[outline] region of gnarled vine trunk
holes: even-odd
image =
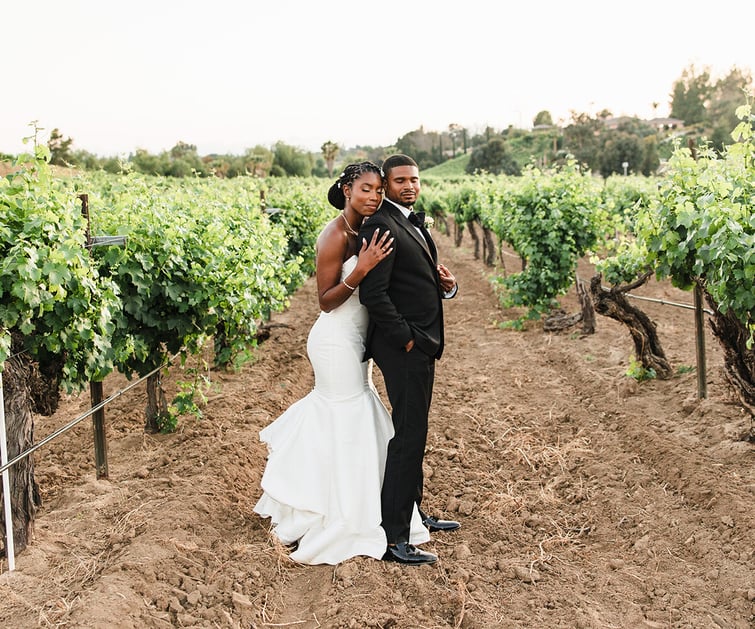
[[[167,416],[168,412],[168,405],[164,390],[161,385],[161,373],[159,371],[147,377],[146,383],[147,403],[145,411],[145,432],[156,433],[160,431],[160,419]]]
[[[586,283],[577,277],[576,282],[576,289],[581,308],[584,334],[594,334],[596,323],[595,316],[595,310],[591,295],[585,284]]]
[[[590,290],[595,311],[618,321],[627,326],[635,346],[635,355],[645,369],[653,369],[658,379],[668,379],[673,373],[672,367],[666,358],[657,334],[656,325],[645,313],[631,305],[625,296],[626,293],[642,285],[648,280],[652,273],[647,273],[632,284],[606,289],[602,287],[602,275],[598,274],[591,279]]]
[[[486,266],[490,267],[494,266],[496,258],[496,248],[494,234],[490,229],[483,227],[483,260]]]
[[[39,381],[34,374],[35,366],[26,354],[20,353],[6,361],[2,376],[5,418],[9,460],[13,459],[31,447],[34,442],[34,423],[33,412],[34,404],[30,383]],[[29,543],[33,534],[34,519],[37,509],[41,504],[39,489],[34,477],[34,462],[32,453],[9,469],[14,548],[16,553],[22,551]],[[7,541],[5,537],[5,521],[4,511],[0,510],[0,522],[2,522],[3,552],[7,551]]]
[[[595,330],[595,311],[591,297],[583,281],[577,278],[575,284],[576,290],[580,304],[580,312],[569,315],[562,309],[556,309],[550,312],[543,322],[543,330],[549,332],[559,332],[570,328],[581,321],[582,323],[582,333],[585,335],[594,334]]]
[[[470,235],[474,243],[474,259],[480,259],[480,239],[475,228],[475,225],[474,221],[467,221],[466,225]]]
[[[454,221],[454,243],[457,248],[462,244],[463,236],[464,226],[459,224],[458,222]]]
[[[446,215],[442,214],[438,214],[440,215],[435,215],[435,219],[443,223],[443,228],[441,231],[445,234],[450,235],[448,219]]]
[[[747,343],[749,332],[746,326],[735,317],[730,311],[722,313],[709,294],[703,289],[707,302],[713,311],[713,315],[710,323],[712,331],[722,348],[724,355],[724,374],[741,403],[751,414],[751,420],[755,415],[755,349],[747,349]],[[755,439],[755,426],[751,422],[750,439]]]

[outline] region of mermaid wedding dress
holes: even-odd
[[[362,361],[368,317],[366,310],[359,302],[358,289],[339,307],[327,313],[321,312],[308,337],[307,352],[315,374],[315,388],[260,432],[260,439],[267,444],[269,453],[261,484],[263,494],[254,508],[254,512],[271,519],[275,536],[285,544],[299,543],[289,557],[298,562],[309,564],[336,564],[359,554],[381,559],[386,549],[386,537],[381,525],[380,495],[388,443],[394,433],[390,415],[375,390],[368,363]],[[431,538],[415,506],[411,524],[410,542],[417,545]],[[341,278],[347,277],[356,265],[357,257],[353,256],[343,263]]]

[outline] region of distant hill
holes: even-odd
[[[420,175],[423,177],[435,177],[447,179],[467,176],[466,167],[469,162],[471,152],[449,160],[431,168],[423,170]]]

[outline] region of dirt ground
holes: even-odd
[[[626,628],[644,627],[747,628],[755,627],[755,446],[746,440],[751,420],[733,400],[721,374],[721,350],[707,332],[707,399],[697,399],[693,311],[646,301],[637,304],[655,320],[667,356],[680,374],[669,380],[638,383],[626,375],[633,349],[629,335],[619,324],[598,315],[596,334],[582,336],[579,326],[561,334],[546,334],[538,322],[519,332],[496,325],[521,313],[501,310],[487,278],[491,271],[474,258],[468,237],[457,249],[449,237],[438,237],[440,256],[456,274],[461,287],[457,298],[445,304],[447,350],[438,366],[427,450],[425,508],[432,513],[462,521],[460,531],[434,534],[426,548],[441,556],[434,566],[411,567],[359,557],[335,566],[296,566],[268,534],[269,522],[253,514],[266,454],[257,432],[311,388],[313,381],[304,342],[318,309],[312,280],[300,289],[286,312],[274,315],[272,335],[240,373],[215,372],[203,421],[184,419],[175,435],[143,434],[144,386],[130,390],[107,407],[109,480],[95,479],[90,420],[36,452],[36,473],[44,498],[32,544],[16,557],[16,572],[0,576],[0,626],[11,627],[161,628],[166,627],[318,627],[475,628],[508,627]],[[88,408],[88,395],[66,398],[55,417],[36,419],[37,441]],[[691,295],[653,281],[635,294],[691,304]],[[105,384],[105,395],[119,391],[128,381],[114,375]],[[568,313],[579,310],[575,294],[561,300]],[[175,368],[165,385],[170,393],[181,370]],[[592,269],[583,262],[579,274],[588,279]],[[513,270],[519,263],[503,256]]]

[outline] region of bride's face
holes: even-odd
[[[381,178],[377,173],[369,172],[362,174],[352,182],[351,187],[350,205],[356,212],[365,217],[373,214],[379,207],[383,199],[383,182]]]

